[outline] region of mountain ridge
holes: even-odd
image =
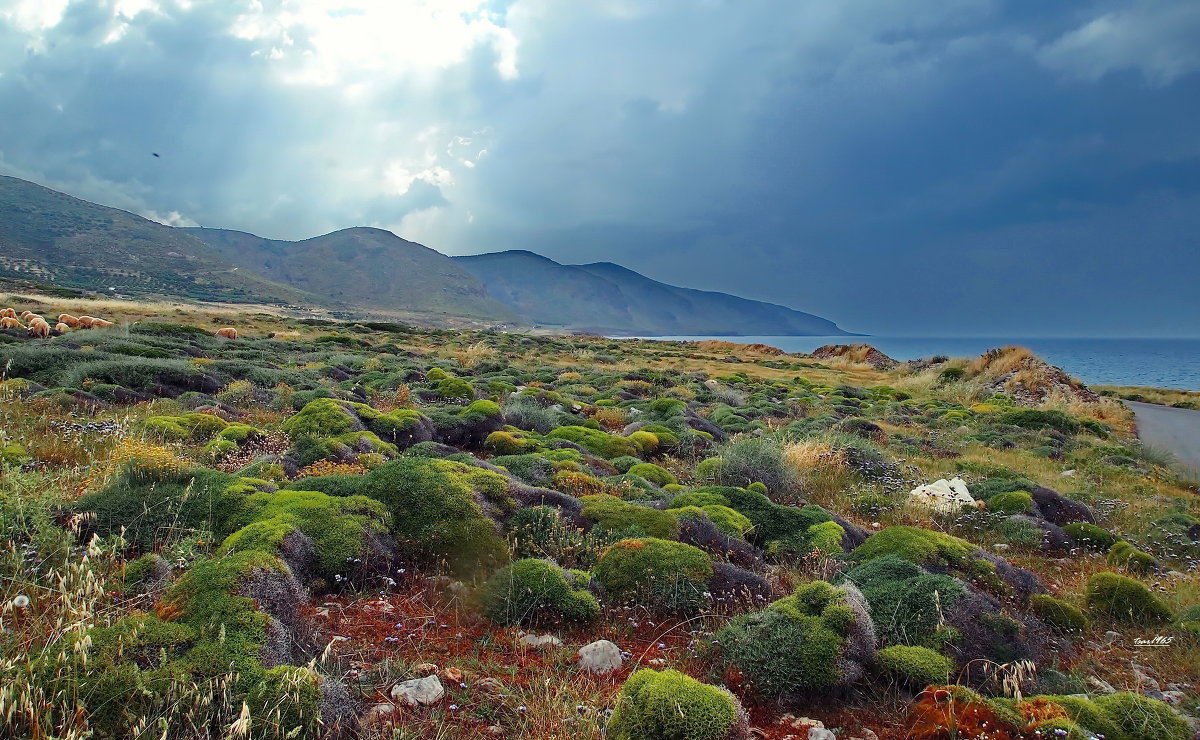
[[[0,278],[18,279],[119,295],[163,296],[248,303],[269,303],[323,309],[348,316],[384,316],[414,323],[535,328],[566,332],[620,335],[847,335],[832,321],[784,306],[718,292],[669,285],[607,260],[571,266],[526,249],[453,257],[375,226],[354,226],[297,241],[269,239],[245,231],[207,227],[171,227],[116,208],[99,205],[14,177],[0,176]]]
[[[612,335],[850,335],[830,320],[787,307],[714,291],[707,291],[670,285],[653,279],[624,266],[605,261],[570,266],[524,249],[452,257],[473,272],[496,298],[506,302],[536,324]],[[581,303],[579,296],[590,297]]]

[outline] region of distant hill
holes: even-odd
[[[87,202],[15,177],[0,176],[0,276],[68,287],[135,295],[161,295],[225,301],[287,303],[308,302],[312,299],[296,289],[270,282],[225,259],[215,250],[189,234],[124,211]]]
[[[510,251],[452,258],[483,281],[489,293],[538,325],[574,330],[617,335],[838,335],[847,334],[829,320],[781,306],[720,293],[677,287],[658,282],[621,266],[606,262],[583,265],[564,265],[526,250]]]
[[[515,321],[518,317],[510,307],[488,295],[482,282],[473,274],[439,252],[381,229],[355,227],[300,241],[293,242],[267,239],[243,232],[208,228],[186,228],[180,230],[203,241],[226,259],[269,280],[292,286],[332,303],[371,310],[390,309],[432,314],[441,314],[499,321]]]
[[[620,335],[832,335],[846,334],[829,320],[781,306],[725,294],[670,286],[609,262],[567,266],[525,250],[452,258],[379,228],[355,227],[300,241],[273,240],[238,231],[210,228],[171,228],[124,211],[83,201],[20,179],[0,176],[0,278],[108,293],[321,307],[349,316],[386,316],[418,324],[481,326],[498,323]]]

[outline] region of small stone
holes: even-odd
[[[649,666],[657,668],[667,666],[667,661],[662,658],[655,658],[648,661],[647,662]]]
[[[1121,639],[1121,634],[1113,630],[1105,631],[1104,638],[1105,643],[1109,644],[1113,644],[1117,642]]]
[[[1161,687],[1158,681],[1138,668],[1133,668],[1133,676],[1140,688],[1146,692],[1151,691],[1160,691]]]
[[[505,689],[502,683],[497,679],[490,677],[486,677],[474,682],[473,686],[478,689],[492,696],[499,696],[505,694]]]
[[[1075,469],[1070,469],[1065,471],[1060,474],[1065,477],[1074,477],[1077,472]]]
[[[426,706],[439,702],[445,695],[444,688],[435,674],[421,678],[414,679],[400,683],[393,687],[391,691],[392,699],[412,707],[421,705]]]
[[[802,730],[807,729],[824,729],[824,725],[822,721],[805,716],[791,720],[790,724],[793,728]]]
[[[1009,544],[1003,543],[993,543],[993,549],[1000,552],[1007,551],[1011,549]]]
[[[464,675],[460,669],[449,667],[444,669],[441,673],[442,678],[454,683],[458,683],[462,682]]]
[[[415,666],[415,672],[422,676],[427,676],[435,673],[439,670],[436,664],[428,663],[422,663]]]
[[[607,640],[598,640],[582,647],[578,652],[579,661],[582,668],[594,674],[605,675],[621,667],[623,660],[620,649],[615,643]]]
[[[1181,705],[1185,698],[1186,694],[1181,691],[1170,690],[1161,692],[1161,700],[1169,704],[1177,706]]]
[[[865,728],[859,731],[861,736],[862,740],[879,740],[877,734],[872,730]]]
[[[1094,676],[1089,676],[1086,680],[1087,684],[1101,694],[1112,694],[1117,693],[1115,688],[1110,684]]]
[[[539,636],[527,633],[520,637],[519,642],[523,645],[538,649],[544,649],[561,646],[563,643],[558,637],[548,634]]]
[[[367,712],[363,720],[364,724],[368,725],[385,721],[389,717],[395,712],[395,707],[391,704],[375,704]]]
[[[831,731],[822,727],[813,727],[809,729],[807,736],[808,740],[837,740],[836,735]]]

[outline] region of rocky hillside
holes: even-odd
[[[97,205],[17,178],[0,176],[0,276],[119,294],[179,296],[198,299],[274,303],[309,303],[315,299],[301,290],[271,282],[223,257],[219,252],[189,234],[118,209]]]

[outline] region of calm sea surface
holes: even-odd
[[[868,343],[897,360],[917,359],[937,355],[956,357],[976,356],[989,349],[1010,344],[1024,346],[1052,364],[1059,366],[1087,383],[1102,385],[1135,385],[1200,390],[1200,339],[1038,338],[949,338],[869,336],[865,337],[775,336],[705,337],[672,336],[668,337],[645,337],[646,339],[689,340],[715,339],[745,343],[761,343],[777,347],[787,352],[807,353],[825,344],[838,343]]]

